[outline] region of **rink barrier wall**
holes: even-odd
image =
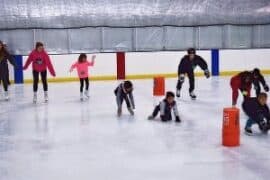
[[[166,74],[144,74],[132,75],[128,75],[127,74],[126,79],[132,80],[147,79],[152,79],[157,76],[162,76],[166,78],[177,78],[177,73],[170,73]],[[48,78],[48,82],[60,83],[71,82],[75,82],[80,80],[76,77],[71,77],[73,78]],[[106,81],[117,80],[117,77],[115,76],[91,76],[93,77],[89,77],[90,81]],[[237,74],[241,72],[242,71],[223,71],[225,72],[220,72],[220,76],[232,76]],[[270,70],[261,70],[261,72],[265,75],[270,75]],[[204,74],[200,72],[201,73],[195,73],[195,76],[198,77],[204,77]],[[31,79],[28,79],[24,80],[24,83],[31,83],[34,81]],[[10,81],[13,82],[15,81]]]
[[[187,53],[183,51],[177,52],[163,52],[141,53],[122,53],[119,59],[116,53],[105,53],[97,54],[97,59],[94,67],[90,67],[90,80],[94,81],[105,80],[137,79],[151,79],[157,76],[163,76],[166,78],[177,78],[177,67],[182,56]],[[210,51],[202,51],[198,50],[198,54],[205,58],[209,66],[212,76],[232,76],[244,70],[251,70],[255,67],[262,69],[263,74],[270,74],[270,61],[266,58],[270,57],[270,49],[242,50],[222,50],[214,49]],[[49,82],[69,82],[78,81],[77,72],[69,73],[68,70],[70,66],[77,58],[79,54],[72,54],[68,55],[51,55],[52,62],[54,65],[56,72],[56,78],[52,78],[49,74],[48,77]],[[16,83],[21,83],[23,79],[25,83],[32,83],[32,71],[30,67],[27,71],[22,72],[22,66],[25,62],[28,56],[16,56],[19,66],[19,68],[13,70],[12,66],[10,66],[10,80],[14,79]],[[200,68],[195,68],[195,76],[202,76],[204,75]],[[89,58],[92,56],[89,53]]]

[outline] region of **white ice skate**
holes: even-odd
[[[82,91],[80,94],[80,100],[83,101],[84,100]]]
[[[190,96],[192,100],[196,100],[196,96],[197,97],[193,91],[191,93],[190,91]]]
[[[9,95],[8,91],[5,91],[4,95],[5,97],[4,96],[5,100],[5,101],[9,101]]]
[[[37,93],[35,92],[33,96],[33,103],[36,104],[37,102]]]
[[[46,104],[49,100],[48,95],[48,91],[44,91],[44,98]]]
[[[87,90],[85,90],[84,94],[86,98],[87,98],[91,97],[89,95],[89,91]]]

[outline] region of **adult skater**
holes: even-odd
[[[39,75],[41,75],[42,83],[43,84],[44,96],[45,102],[49,101],[48,100],[48,93],[47,74],[47,68],[52,76],[55,77],[55,75],[56,75],[50,59],[47,53],[44,49],[44,47],[43,43],[37,41],[35,49],[31,52],[23,68],[25,71],[32,62],[33,76],[33,92],[34,90],[33,102],[36,103],[37,101],[37,94],[39,78]]]
[[[117,108],[118,106],[117,115],[120,117],[122,114],[122,104],[124,100],[125,100],[128,110],[131,115],[134,115],[134,111],[133,110],[135,109],[135,105],[133,95],[133,85],[131,81],[123,81],[114,91],[114,92],[116,96]]]
[[[158,114],[160,111],[160,117],[163,122],[170,121],[172,120],[172,116],[171,114],[172,110],[173,110],[175,117],[175,122],[176,122],[180,123],[181,121],[179,115],[176,101],[174,100],[175,96],[173,92],[168,91],[164,100],[159,103],[160,104],[156,106],[152,114],[147,118],[150,120],[154,119]]]
[[[89,69],[88,71],[89,66],[94,66],[96,56],[94,55],[93,54],[92,59],[90,63],[87,59],[87,55],[83,53],[79,55],[78,61],[71,66],[70,71],[71,73],[75,67],[77,70],[78,76],[80,80],[80,100],[83,101],[83,95],[84,81],[86,85],[85,89],[84,94],[87,97],[85,98],[89,98]]]
[[[238,95],[238,91],[239,89],[244,98],[249,97],[250,97],[250,93],[253,80],[253,76],[251,72],[247,71],[244,71],[232,77],[230,83],[232,90],[232,104],[234,107],[237,103]]]
[[[205,60],[201,57],[197,55],[196,54],[196,50],[193,48],[191,48],[187,50],[188,55],[186,55],[182,58],[180,63],[178,67],[178,81],[176,89],[176,96],[179,97],[180,97],[180,92],[185,79],[185,75],[186,73],[189,79],[189,86],[190,84],[189,91],[190,96],[192,99],[196,99],[196,96],[194,92],[195,85],[194,84],[194,69],[195,69],[197,65],[203,70],[206,77],[209,78],[210,76],[209,69],[208,71],[208,66]]]
[[[264,133],[267,133],[270,127],[270,113],[269,109],[267,105],[267,94],[265,93],[259,93],[257,97],[247,98],[245,99],[243,105],[242,103],[242,107],[245,113],[247,114],[248,118],[247,122],[246,123],[245,130],[246,134],[250,135],[252,134],[252,130],[251,128],[253,124],[257,124],[259,125],[259,129]]]
[[[9,52],[8,47],[7,47],[7,44],[3,42],[2,42],[3,43],[3,46],[7,52]],[[9,73],[8,73],[8,85],[11,85],[10,78],[9,78]],[[8,72],[9,72],[9,67],[8,67]],[[12,56],[11,56],[12,57]],[[12,59],[13,59],[13,58]],[[15,62],[15,61],[14,61]]]
[[[252,71],[253,77],[253,82],[254,88],[256,92],[257,97],[260,94],[261,90],[261,84],[266,92],[270,91],[269,90],[269,86],[266,83],[264,77],[261,73],[259,69],[257,68],[256,68]]]
[[[13,58],[6,49],[4,44],[1,40],[0,42],[0,80],[2,83],[4,90],[4,94],[6,102],[7,101],[9,100],[8,85],[9,81],[9,77],[8,62],[7,64],[8,60],[15,68],[16,66],[15,62]]]

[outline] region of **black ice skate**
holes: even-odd
[[[177,89],[176,91],[176,95],[179,99],[180,97],[180,90]]]
[[[180,123],[181,121],[180,117],[178,115],[175,119],[176,124],[177,123]]]
[[[197,97],[194,92],[190,92],[190,96],[192,100],[196,100],[196,96]]]
[[[120,108],[119,107],[117,111],[117,115],[119,118],[122,114],[122,109]]]
[[[245,128],[245,134],[251,136],[253,135],[253,133],[251,129],[252,128]]]

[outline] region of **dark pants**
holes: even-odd
[[[251,128],[253,124],[257,124],[258,123],[254,120],[250,118],[249,118],[246,123],[245,128]]]
[[[33,91],[36,92],[37,92],[38,88],[39,76],[40,73],[41,75],[42,82],[43,86],[43,90],[46,91],[48,91],[47,76],[47,72],[46,70],[41,72],[33,71]]]
[[[8,85],[12,85],[11,84],[9,76],[9,73],[7,75],[7,79]],[[8,71],[9,72],[9,68]]]
[[[118,97],[116,97],[117,104],[121,105],[119,106],[121,107],[124,100],[125,100],[127,107],[128,108],[132,107],[131,106],[131,103],[130,103],[128,98],[126,94],[126,96],[121,95]]]
[[[88,90],[89,88],[89,81],[88,77],[86,78],[80,78],[80,92],[83,92],[84,84],[85,81],[86,87],[85,89]]]
[[[0,74],[0,81],[2,81],[2,84],[4,88],[4,91],[8,91],[8,74]]]
[[[195,88],[195,86],[194,83],[195,85],[194,73],[188,73],[189,85],[190,85],[189,90],[190,94]],[[177,85],[177,90],[181,90],[182,86],[184,82],[184,79],[180,80],[182,79],[179,79]]]
[[[165,113],[161,119],[163,121],[168,121],[172,120],[171,112],[166,112],[165,110]],[[158,106],[155,106],[155,108],[152,114],[153,117],[155,118],[158,114],[160,110],[160,105],[156,105]]]

